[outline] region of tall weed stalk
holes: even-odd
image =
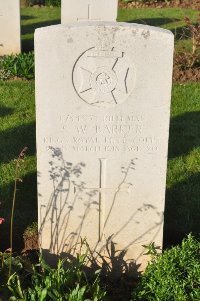
[[[20,153],[18,157],[15,161],[16,162],[15,167],[15,173],[14,184],[14,188],[12,202],[11,216],[10,225],[10,256],[9,269],[8,276],[10,279],[11,273],[12,260],[13,246],[13,229],[14,213],[16,200],[17,184],[18,181],[22,181],[19,176],[20,175],[20,171],[21,165],[24,161],[25,154],[27,150],[27,147],[25,147]]]

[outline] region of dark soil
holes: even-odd
[[[173,80],[174,82],[178,82],[182,83],[190,81],[195,82],[200,82],[200,67],[191,68],[184,70],[183,70],[179,68],[175,64],[173,74]]]
[[[144,3],[137,1],[133,1],[128,3],[120,1],[119,3],[119,7],[124,8],[145,8],[149,7],[156,8],[161,8],[178,7],[185,8],[200,9],[200,0],[173,0],[166,2],[153,0],[147,1],[149,2]]]

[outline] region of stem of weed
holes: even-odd
[[[10,255],[9,266],[8,279],[10,278],[11,274],[12,261],[13,245],[13,228],[14,214],[16,198],[17,184],[18,181],[22,181],[21,180],[19,177],[21,163],[24,161],[24,157],[27,150],[27,147],[25,147],[20,153],[16,161],[15,169],[14,186],[13,196],[12,203],[11,217],[10,226]]]

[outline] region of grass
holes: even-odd
[[[200,139],[199,135],[200,131],[200,105],[199,101],[200,91],[200,84],[188,84],[181,85],[176,85],[173,91],[172,105],[171,116],[171,125],[170,130],[171,136],[169,148],[169,157],[168,188],[172,187],[177,181],[184,181],[193,171],[198,172],[200,171],[200,165],[197,164],[200,163],[200,156],[198,161],[197,158],[200,145]],[[176,168],[180,165],[180,161],[182,166],[181,174],[177,173],[178,168]],[[172,134],[176,132],[176,135]]]
[[[167,178],[166,206],[165,219],[165,236],[168,244],[175,243],[182,238],[185,234],[191,231],[196,234],[199,234],[200,224],[200,140],[200,83],[188,83],[183,85],[179,84],[174,86],[172,97],[171,122],[170,130],[169,151],[168,171]]]
[[[167,29],[171,30],[175,35],[176,39],[176,46],[177,50],[183,49],[183,47],[187,50],[191,50],[191,40],[185,35],[186,31],[184,19],[187,16],[195,22],[197,21],[198,11],[197,10],[176,8],[172,8],[156,9],[146,8],[144,9],[131,9],[127,10],[123,9],[119,9],[118,16],[118,22],[124,22],[137,23],[154,26],[158,26]],[[23,51],[28,51],[33,50],[34,45],[33,40],[33,34],[35,29],[37,28],[60,23],[60,8],[53,8],[45,7],[43,8],[23,8],[22,11],[21,26],[22,24],[22,47]]]
[[[21,177],[23,178],[23,182],[18,185],[16,210],[15,211],[14,238],[14,244],[21,248],[22,242],[19,245],[19,237],[21,240],[24,229],[32,221],[37,220],[36,183],[36,164],[35,129],[35,120],[34,97],[34,82],[16,81],[12,81],[8,82],[1,82],[0,89],[0,139],[1,143],[0,160],[0,215],[5,217],[6,223],[1,228],[1,248],[4,249],[8,247],[9,227],[10,227],[9,223],[11,208],[11,203],[14,185],[14,180],[15,160],[24,146],[28,147],[27,156],[21,172]]]
[[[34,49],[34,46],[33,37],[35,29],[38,28],[51,25],[59,24],[60,22],[60,8],[56,8],[44,7],[42,8],[22,8],[21,11],[21,21],[22,43],[22,50],[27,52]]]
[[[23,183],[18,184],[14,230],[14,246],[22,248],[22,233],[28,225],[37,220],[37,200],[36,167],[35,124],[34,91],[34,81],[10,81],[0,83],[0,203],[0,215],[7,220],[1,227],[1,241],[0,250],[9,247],[8,237],[9,229],[9,219],[13,189],[14,171],[15,160],[24,146],[28,147],[27,156],[21,172]],[[200,226],[200,184],[200,112],[200,83],[188,83],[184,85],[175,84],[173,89],[169,150],[169,156],[167,182],[165,222],[165,245],[173,244],[181,240],[183,236],[191,231],[197,233]],[[181,32],[185,25],[182,19],[187,15],[195,21],[197,16],[197,11],[192,10],[172,9],[137,9],[133,10],[119,10],[118,21],[138,22],[162,27]],[[60,8],[24,8],[22,12],[22,40],[23,50],[27,51],[33,49],[33,32],[35,28],[58,23],[60,22]],[[187,44],[190,45],[190,40],[175,41],[177,48]]]

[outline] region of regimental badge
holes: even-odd
[[[125,53],[114,48],[110,50],[106,50],[91,48],[80,55],[75,64],[73,69],[73,73],[72,77],[75,90],[79,97],[87,103],[91,105],[102,107],[108,107],[118,105],[126,101],[128,97],[134,89],[135,81],[135,68]]]

